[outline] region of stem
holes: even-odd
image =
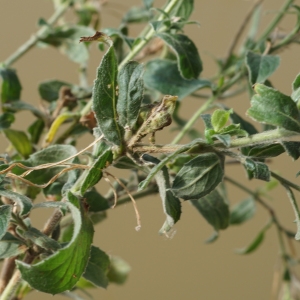
[[[142,50],[155,34],[155,30],[151,27],[150,29],[149,30],[141,40],[128,54],[123,60],[119,66],[119,69],[121,69],[126,63],[132,59]],[[171,12],[174,7],[178,4],[180,0],[171,0],[164,10],[165,13],[168,14]],[[157,21],[160,21],[164,19],[166,15],[162,14],[158,17]]]
[[[295,136],[299,136],[300,134],[297,132],[290,131],[280,128],[277,129],[268,131],[267,131],[249,136],[249,137],[238,138],[232,140],[230,145],[229,148],[235,148],[240,147],[249,146],[257,144],[265,144],[271,142],[278,141],[276,140],[281,141],[289,137]],[[225,145],[221,143],[216,143],[212,146],[216,147],[225,148]]]
[[[290,231],[289,230],[284,228],[280,223],[273,208],[269,205],[255,192],[251,190],[245,186],[231,178],[227,176],[225,176],[224,179],[225,180],[231,183],[240,189],[244,191],[253,197],[255,201],[256,201],[263,207],[268,211],[271,216],[273,221],[278,229],[279,230],[285,233],[287,237],[292,238],[290,237],[294,238],[295,234]]]
[[[11,66],[12,64],[20,58],[32,48],[44,35],[48,30],[50,26],[54,25],[67,10],[72,2],[73,1],[69,0],[62,4],[61,4],[51,17],[49,18],[47,22],[48,26],[44,25],[41,29],[37,31],[35,35],[31,36],[27,42],[26,42],[10,56],[4,61],[4,65],[7,67]]]
[[[8,257],[10,258],[6,258],[3,263],[1,272],[0,277],[0,296],[11,279],[12,276],[15,268],[15,261],[16,257]]]
[[[295,0],[287,0],[277,15],[273,20],[262,34],[257,43],[258,44],[263,41],[266,40],[276,27],[283,17],[291,5],[294,1]]]
[[[258,6],[261,5],[264,0],[257,0],[252,7],[245,17],[239,29],[234,37],[232,42],[230,46],[223,66],[224,66],[225,69],[235,48],[242,34],[253,14],[253,13]]]
[[[216,96],[211,96],[196,112],[186,124],[178,134],[173,140],[171,144],[173,144],[173,145],[178,143],[190,129],[197,120],[201,114],[207,110],[216,98]]]
[[[282,185],[287,186],[288,186],[295,189],[295,190],[300,191],[300,186],[297,185],[282,177],[275,173],[271,171],[271,176],[278,180]]]

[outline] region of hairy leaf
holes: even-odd
[[[268,79],[268,77],[272,75],[278,67],[280,63],[280,56],[263,55],[255,53],[251,51],[248,51],[246,55],[246,63],[250,76],[250,82],[252,85],[256,83],[261,83],[266,82],[264,81]]]
[[[24,216],[28,214],[32,208],[32,202],[27,196],[8,190],[7,190],[0,188],[0,195],[9,199],[16,203],[19,206],[20,210],[19,214],[22,216]]]
[[[30,240],[35,244],[39,246],[44,249],[49,250],[55,251],[61,248],[60,244],[58,242],[44,234],[40,231],[37,229],[33,227],[30,227],[28,230],[23,233],[23,237]]]
[[[247,114],[255,120],[259,122],[281,127],[285,129],[293,131],[300,132],[299,112],[295,103],[290,97],[285,95],[274,89],[260,84],[256,84],[254,89],[257,94],[252,97],[251,102],[251,108],[247,110]]]
[[[25,158],[29,157],[29,156],[32,152],[32,146],[29,140],[27,135],[22,131],[15,130],[11,129],[4,129],[3,132],[8,140],[9,140],[18,153]]]
[[[193,79],[189,80],[185,79],[180,75],[176,62],[170,61],[169,60],[155,59],[156,60],[149,61],[146,65],[144,77],[145,84],[148,88],[157,90],[163,94],[167,94],[176,95],[181,99],[198,90],[206,87],[210,87],[211,83],[207,80],[199,79]]]
[[[201,198],[212,192],[223,179],[224,171],[224,159],[214,153],[206,153],[198,156],[187,163],[183,167],[178,173],[175,178],[172,186],[172,190],[175,195],[186,200],[192,200]]]
[[[179,154],[189,150],[195,146],[200,146],[204,144],[203,141],[196,140],[191,143],[183,146],[178,149],[168,156],[164,158],[161,162],[151,169],[151,170],[146,179],[139,183],[139,190],[141,190],[145,189],[154,177],[155,177],[156,173],[160,171],[165,165]]]
[[[239,225],[252,218],[255,213],[256,209],[255,202],[253,198],[248,198],[238,203],[234,206],[233,207],[230,214],[230,224],[233,225]]]
[[[27,247],[21,243],[21,241],[17,239],[11,234],[7,232],[2,238],[0,241],[0,259],[16,256],[23,253],[27,250]]]
[[[44,129],[45,125],[44,121],[40,119],[38,119],[32,123],[28,128],[28,132],[30,135],[30,139],[33,144],[37,144],[39,141]]]
[[[63,81],[55,80],[48,80],[50,81],[46,81],[39,84],[38,89],[40,96],[42,99],[47,101],[50,102],[58,100],[59,96],[59,92],[61,88],[61,87],[65,86],[69,87],[73,86],[71,84]]]
[[[265,236],[265,232],[269,229],[272,223],[269,223],[262,229],[251,243],[246,247],[242,249],[238,249],[237,248],[236,253],[241,254],[249,254],[253,252],[261,245],[263,241]]]
[[[250,148],[247,155],[254,158],[264,158],[275,157],[285,152],[285,149],[279,144],[268,144],[264,145],[258,145]]]
[[[22,278],[29,283],[31,287],[43,292],[54,294],[60,293],[73,288],[84,272],[90,255],[90,249],[93,238],[93,226],[87,214],[80,201],[70,192],[67,195],[69,201],[67,205],[71,212],[74,222],[74,230],[72,238],[68,245],[54,253],[54,254],[35,264],[29,265],[21,261],[16,261],[17,266],[21,273]]]
[[[179,199],[173,195],[170,190],[170,184],[168,170],[165,165],[160,171],[156,173],[155,178],[158,186],[160,197],[162,201],[163,207],[164,212],[166,216],[166,221],[158,233],[163,234],[171,230],[175,223],[180,219],[181,211],[181,204]],[[151,164],[157,165],[161,161],[147,154],[142,155],[142,159],[148,163],[153,163]]]
[[[110,265],[110,261],[108,255],[104,252],[98,248],[94,246],[91,246],[91,250],[90,257],[85,270],[83,277],[97,286],[105,288],[107,287],[108,283],[107,273],[108,273]]]
[[[76,148],[70,145],[52,145],[31,155],[26,161],[21,162],[27,166],[32,167],[50,163],[55,163],[68,158],[76,154],[77,151]],[[54,166],[56,167],[49,167],[42,169],[33,171],[25,177],[25,178],[33,183],[38,184],[43,184],[47,183],[50,179],[61,171],[65,167]],[[20,175],[25,171],[17,166],[13,170],[14,173]],[[68,163],[72,162],[74,158],[68,161]]]
[[[250,123],[246,121],[236,113],[234,112],[233,111],[230,115],[230,118],[234,124],[240,124],[241,129],[242,129],[248,132],[250,135],[258,133],[258,132],[254,126]]]
[[[227,111],[219,109],[218,109],[214,111],[211,118],[211,122],[213,127],[216,132],[220,131],[226,124],[228,122],[230,115],[232,111],[229,110]]]
[[[18,100],[4,104],[4,108],[10,111],[15,112],[26,110],[27,110],[33,113],[33,115],[34,115],[39,118],[44,118],[44,114],[36,107],[30,104],[20,100]]]
[[[0,206],[0,241],[5,234],[7,230],[9,223],[11,215],[12,206],[10,205],[4,205]]]
[[[15,118],[13,114],[5,112],[6,113],[1,114],[0,117],[0,131],[4,129],[5,129],[9,128],[11,124],[15,121]]]
[[[22,88],[19,80],[15,71],[15,70],[7,68],[2,68],[1,66],[0,71],[0,77],[2,78],[1,91],[1,101],[2,105],[8,102],[14,101],[16,100],[20,100],[21,90]]]
[[[97,212],[104,211],[110,208],[109,201],[96,191],[94,190],[93,190],[85,193],[83,197],[84,197],[85,201],[88,205],[88,208],[89,212]]]
[[[190,16],[194,9],[194,0],[179,0],[173,8],[170,14],[170,16],[180,17],[186,20],[188,20]],[[172,1],[170,0],[169,0],[168,3]]]
[[[159,33],[157,36],[166,42],[176,54],[178,63],[178,68],[182,77],[186,79],[197,79],[200,74],[202,70],[202,63],[197,49],[195,45],[186,35],[180,34]]]
[[[226,198],[216,189],[210,193],[203,197],[197,200],[190,201],[192,205],[196,208],[207,221],[207,222],[213,226],[216,231],[227,228],[229,224],[229,219],[230,215],[229,208]]]
[[[258,179],[266,181],[270,181],[270,173],[269,169],[267,165],[263,163],[255,161],[251,159],[247,158],[245,161],[244,166],[246,168],[248,175],[249,179],[255,178]]]
[[[104,135],[107,140],[115,144],[120,146],[122,143],[122,134],[121,129],[117,121],[117,113],[116,109],[117,99],[117,75],[118,71],[117,67],[118,65],[115,53],[111,42],[109,48],[103,57],[97,70],[97,77],[94,82],[93,93],[93,108],[99,127],[101,131]]]
[[[123,284],[126,280],[130,271],[131,271],[131,268],[128,263],[119,257],[113,256],[110,259],[110,266],[108,274],[109,281],[118,284]]]
[[[292,87],[293,91],[291,97],[296,103],[299,103],[300,95],[300,74],[298,74],[293,82]]]
[[[281,141],[281,143],[288,155],[292,157],[295,161],[296,160],[300,157],[300,142],[289,142]]]
[[[113,158],[113,154],[111,150],[109,149],[108,149],[100,155],[94,162],[90,169],[85,171],[86,172],[82,175],[84,178],[80,188],[80,194],[83,196],[85,192],[99,182],[99,181],[102,177],[102,169],[103,169],[112,163]]]
[[[133,61],[129,61],[120,71],[118,76],[119,98],[118,96],[117,110],[119,117],[119,123],[128,130],[132,130],[138,118],[144,90],[143,75],[143,66],[137,62]]]

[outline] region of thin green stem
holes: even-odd
[[[171,144],[176,144],[181,140],[194,124],[202,113],[203,113],[210,108],[211,104],[213,103],[216,98],[216,96],[211,96],[196,112],[191,118],[185,125],[175,138],[173,140]]]
[[[119,66],[119,69],[121,69],[126,63],[132,59],[145,47],[147,43],[151,40],[155,33],[155,31],[152,27],[146,32],[145,36],[141,37],[141,39],[139,43],[135,45],[133,49],[132,49],[124,59]],[[174,7],[178,4],[180,0],[171,0],[164,10],[165,13],[168,14],[172,11]],[[158,17],[158,19],[156,20],[160,21],[164,19],[166,15],[162,14]],[[163,31],[163,30],[164,29],[160,30]]]
[[[299,136],[300,134],[297,132],[290,131],[280,128],[277,129],[268,131],[267,131],[249,136],[249,137],[238,138],[232,140],[229,148],[235,148],[254,145],[257,144],[264,144],[272,142],[279,140],[281,141],[286,139],[290,137]],[[216,147],[225,148],[225,145],[222,143],[216,143],[212,146]]]
[[[284,178],[277,174],[271,171],[271,176],[278,180],[282,185],[291,187],[292,188],[298,191],[300,191],[300,186],[297,185]]]
[[[224,180],[229,182],[235,186],[242,190],[253,197],[255,201],[256,201],[263,207],[267,210],[272,218],[274,224],[276,225],[277,229],[285,233],[285,235],[289,238],[294,237],[295,234],[290,231],[282,226],[278,220],[275,212],[273,208],[262,199],[258,194],[258,193],[251,190],[249,188],[233,179],[225,175]]]
[[[35,35],[31,36],[28,41],[27,41],[10,56],[5,60],[3,64],[7,67],[9,67],[26,53],[33,47],[34,47],[39,40],[39,39],[43,37],[45,33],[49,30],[49,26],[51,26],[55,24],[64,14],[68,9],[70,5],[72,2],[72,0],[67,0],[69,1],[66,1],[57,8],[54,13],[48,20],[47,22],[48,26],[44,25],[41,29],[37,31]]]
[[[276,16],[271,22],[264,32],[262,34],[257,43],[258,44],[263,41],[266,40],[269,36],[274,30],[278,25],[281,20],[282,19],[289,8],[294,1],[295,0],[287,0]]]

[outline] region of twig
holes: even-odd
[[[1,272],[0,277],[0,295],[2,294],[5,288],[11,279],[15,268],[15,261],[16,257],[8,257],[10,258],[6,258],[3,263]]]
[[[258,6],[261,5],[264,0],[257,0],[254,4],[253,6],[246,15],[239,29],[234,37],[230,46],[223,66],[224,66],[225,69],[235,48],[242,34],[253,14],[253,13]]]
[[[31,36],[27,42],[26,42],[10,56],[4,61],[4,65],[7,67],[11,66],[12,64],[20,58],[26,53],[33,47],[34,47],[39,40],[39,39],[43,37],[45,33],[49,30],[48,26],[50,26],[54,25],[67,10],[71,4],[73,0],[69,0],[62,3],[50,18],[49,18],[47,22],[47,26],[45,25],[39,30],[37,31],[35,35]]]

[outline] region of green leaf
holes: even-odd
[[[90,27],[77,25],[73,25],[65,24],[65,25],[54,28],[51,30],[47,31],[48,35],[46,35],[39,39],[39,43],[42,44],[51,45],[58,48],[63,54],[67,55],[69,59],[77,63],[83,63],[87,61],[89,57],[89,53],[86,45],[82,43],[78,43],[79,39],[83,36],[90,36],[94,34],[94,30]]]
[[[39,109],[32,105],[23,101],[17,100],[15,101],[4,104],[4,108],[10,111],[16,112],[20,111],[25,110],[31,111],[33,114],[34,115],[39,118],[43,118],[45,117],[44,115]]]
[[[233,225],[237,225],[241,224],[250,219],[254,216],[256,209],[256,207],[255,202],[253,198],[248,198],[238,203],[234,206],[233,207],[230,214],[230,224]]]
[[[253,252],[261,245],[263,241],[265,236],[265,232],[271,227],[272,223],[269,223],[262,229],[251,243],[245,248],[241,249],[237,249],[235,252],[239,254],[249,254]]]
[[[131,268],[129,264],[127,262],[120,258],[115,256],[112,256],[110,259],[110,268],[108,274],[109,281],[118,284],[123,284],[127,279],[128,275],[131,270]]]
[[[1,102],[3,106],[3,104],[11,101],[20,100],[21,90],[22,88],[19,80],[16,74],[15,70],[6,68],[0,68],[0,77],[2,78],[1,93]]]
[[[15,118],[13,114],[5,112],[6,113],[1,114],[0,117],[0,130],[1,130],[9,128],[11,124],[15,121]]]
[[[76,154],[77,152],[76,148],[70,145],[52,145],[31,155],[26,161],[21,162],[27,166],[33,167],[38,166],[45,164],[51,163],[55,163],[68,158]],[[30,181],[35,184],[46,184],[49,180],[63,169],[66,167],[56,166],[54,167],[49,167],[42,169],[33,171],[28,175],[24,177],[26,179]],[[12,171],[18,175],[23,174],[24,170],[18,167],[14,167]],[[65,181],[62,176],[58,180]],[[75,159],[73,158],[68,161],[70,163]]]
[[[139,186],[139,190],[142,190],[146,188],[154,177],[155,177],[156,173],[160,171],[165,165],[179,154],[185,152],[189,150],[195,146],[200,146],[204,144],[203,141],[198,141],[196,140],[191,143],[183,146],[175,151],[171,154],[163,159],[161,162],[151,169],[151,170],[147,177],[144,181],[140,182]]]
[[[218,231],[214,231],[211,236],[207,239],[205,241],[206,244],[210,244],[216,241],[219,237],[219,233]]]
[[[29,140],[27,135],[22,131],[19,131],[11,129],[4,129],[3,132],[8,140],[9,140],[18,153],[25,158],[29,157],[29,156],[32,152],[33,151],[32,146]]]
[[[12,206],[10,205],[4,205],[0,206],[0,241],[5,234],[7,230],[9,223],[11,215]]]
[[[166,220],[159,232],[160,234],[164,234],[171,230],[175,223],[180,219],[181,211],[181,204],[179,199],[173,195],[170,189],[170,182],[169,178],[168,169],[164,166],[160,171],[156,173],[155,178],[158,186],[160,197],[162,201],[163,206],[163,210],[166,216]],[[156,165],[161,162],[158,159],[147,154],[144,154],[141,158],[149,164],[150,163]]]
[[[258,145],[250,148],[248,154],[246,155],[255,158],[264,158],[275,157],[285,152],[285,149],[279,144],[268,144],[264,145]]]
[[[221,142],[227,147],[229,147],[231,142],[231,136],[228,134],[214,134],[210,137],[216,138]],[[209,139],[208,140],[209,142]]]
[[[130,8],[123,17],[122,22],[127,23],[140,23],[149,21],[149,20],[152,16],[152,12],[149,11],[148,8],[144,7],[138,7],[134,6]]]
[[[23,233],[23,237],[30,240],[35,244],[44,249],[49,250],[55,251],[61,248],[60,244],[58,242],[44,234],[37,229],[33,227],[30,227],[28,230]]]
[[[246,168],[248,175],[249,179],[255,178],[258,179],[266,181],[270,181],[270,173],[269,169],[267,165],[261,162],[258,162],[251,159],[247,158],[244,163],[244,167]]]
[[[143,99],[144,85],[142,75],[143,77],[143,66],[137,62],[133,61],[129,61],[120,71],[118,76],[118,80],[119,94],[117,105],[117,110],[119,117],[119,122],[126,130],[130,130],[134,127],[139,115],[139,112],[142,100]]]
[[[179,0],[173,8],[170,14],[170,16],[180,17],[186,20],[188,20],[190,16],[194,9],[194,0]],[[168,2],[168,4],[172,1],[170,0]]]
[[[72,239],[69,244],[52,255],[41,261],[33,265],[29,265],[21,261],[16,260],[16,264],[21,273],[22,279],[28,282],[31,287],[37,290],[48,293],[55,294],[63,292],[67,290],[71,290],[84,272],[90,256],[90,249],[93,238],[93,226],[80,200],[74,196],[70,191],[67,196],[70,202],[67,202],[67,206],[71,212],[74,222],[74,230]]]
[[[293,91],[291,97],[295,103],[299,102],[300,96],[300,74],[298,74],[293,82],[292,87]]]
[[[144,81],[147,88],[157,90],[163,94],[177,95],[181,99],[200,89],[207,87],[211,87],[211,83],[207,80],[199,79],[194,79],[188,80],[183,78],[180,74],[178,70],[177,63],[173,61],[159,59],[155,59],[150,61],[146,64],[144,76]]]
[[[203,197],[197,200],[190,201],[193,206],[197,209],[206,220],[210,224],[211,224],[216,231],[227,228],[229,224],[229,219],[230,215],[229,208],[226,198],[216,189],[210,193]]]
[[[86,172],[82,175],[84,179],[81,185],[80,190],[80,194],[83,195],[89,189],[99,182],[99,181],[102,177],[102,170],[110,164],[111,164],[113,159],[113,155],[112,150],[108,149],[100,155],[94,162],[90,169],[85,171]]]
[[[85,193],[83,197],[84,197],[85,201],[88,205],[88,208],[89,212],[97,212],[104,211],[110,208],[109,201],[96,191],[94,190],[93,190]]]
[[[251,108],[247,110],[247,114],[255,120],[259,122],[281,127],[285,129],[293,131],[300,132],[299,113],[297,107],[295,103],[290,97],[285,95],[274,89],[260,84],[256,84],[254,88],[257,94],[252,97],[251,102]]]
[[[106,139],[116,145],[122,145],[122,134],[121,129],[117,121],[117,114],[116,110],[117,96],[116,92],[117,84],[117,75],[118,71],[117,67],[118,65],[112,42],[109,48],[103,57],[101,62],[97,70],[97,77],[94,83],[93,92],[93,108],[99,127],[101,131],[104,135]]]
[[[73,86],[69,83],[57,80],[48,80],[50,81],[46,81],[39,84],[38,89],[40,96],[43,100],[45,100],[49,102],[56,101],[59,97],[59,92],[62,86],[72,87]]]
[[[201,198],[205,196],[214,190],[223,179],[224,171],[224,159],[214,153],[206,153],[198,156],[187,163],[183,167],[178,173],[175,178],[173,184],[172,188],[172,192],[178,197],[182,198],[185,200],[192,200]]]
[[[215,132],[218,132],[225,126],[229,119],[230,115],[232,112],[231,110],[227,110],[227,111],[219,109],[218,109],[214,111],[211,118],[211,122]]]
[[[118,160],[113,163],[113,165],[115,168],[124,169],[132,169],[139,168],[139,167],[133,160],[126,156],[123,156],[118,159]]]
[[[246,65],[248,69],[250,77],[250,82],[252,85],[256,83],[261,83],[265,82],[268,78],[268,77],[272,75],[278,67],[280,63],[280,56],[263,55],[255,53],[251,51],[248,51],[246,55]]]
[[[83,277],[94,284],[94,285],[105,288],[107,287],[108,283],[107,273],[108,273],[110,265],[110,261],[108,255],[104,252],[98,248],[94,246],[91,246],[91,251],[89,260],[84,273]]]
[[[180,34],[159,33],[156,35],[164,41],[164,42],[168,44],[175,53],[177,57],[178,64],[178,68],[182,77],[186,79],[197,79],[200,74],[202,70],[202,64],[197,48],[193,42],[193,41],[189,39],[186,35]]]
[[[250,135],[258,133],[258,132],[254,126],[250,123],[246,121],[236,113],[234,112],[233,111],[230,115],[230,118],[234,124],[240,124],[240,128],[248,132]]]
[[[143,1],[145,8],[150,9],[153,5],[154,0],[143,0]]]
[[[0,195],[9,199],[16,203],[18,205],[20,209],[19,214],[22,216],[24,216],[28,214],[32,208],[32,202],[27,196],[11,191],[0,188]]]
[[[281,141],[281,143],[288,155],[292,157],[295,161],[296,160],[300,157],[300,142],[289,142]]]
[[[2,238],[0,241],[0,259],[16,256],[23,253],[27,250],[27,247],[25,245],[21,244],[20,240],[16,239],[13,235],[7,232]]]
[[[32,123],[28,128],[28,132],[30,135],[30,139],[33,144],[37,144],[39,141],[44,129],[45,125],[44,121],[40,119],[38,119]]]

